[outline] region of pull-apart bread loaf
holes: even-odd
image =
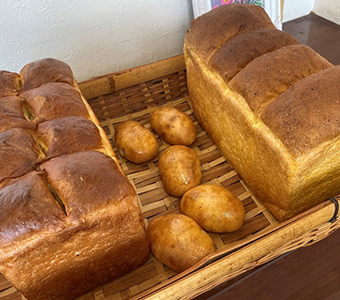
[[[144,264],[149,256],[149,247],[136,193],[121,169],[109,141],[90,107],[81,94],[68,65],[55,59],[44,59],[26,65],[19,74],[4,71],[0,72],[0,261],[0,272],[29,300],[64,299],[73,299],[92,290],[96,287],[124,274]]]
[[[190,103],[198,119],[219,147],[226,158],[241,175],[254,193],[280,221],[292,217],[330,197],[337,195],[340,191],[340,66],[334,66],[309,47],[299,44],[297,40],[288,34],[276,29],[263,9],[259,6],[235,4],[220,7],[194,20],[185,40],[184,50],[190,98]]]

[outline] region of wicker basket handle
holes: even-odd
[[[329,222],[332,223],[334,223],[338,218],[339,207],[339,203],[336,198],[332,197],[333,198],[328,199],[333,202],[335,206],[335,209],[333,217],[331,218]]]

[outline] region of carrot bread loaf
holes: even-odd
[[[340,66],[334,66],[309,47],[299,44],[297,40],[288,34],[276,29],[265,12],[261,7],[252,5],[230,4],[218,8],[194,20],[185,40],[184,50],[191,105],[197,118],[219,147],[226,158],[241,175],[254,193],[280,221],[294,216],[328,198],[337,195],[340,191]]]
[[[2,71],[0,75],[0,208],[0,271],[28,300],[51,299],[73,299],[91,290],[144,264],[149,256],[149,247],[136,193],[121,169],[109,141],[90,107],[79,91],[71,70],[65,63],[54,59],[44,59],[26,65],[19,74]]]

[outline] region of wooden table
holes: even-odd
[[[340,299],[340,257],[339,253],[340,237],[340,231],[337,230],[327,238],[313,245],[290,252],[263,266],[217,288],[196,298],[201,300],[206,299],[214,299],[218,300],[227,299],[246,300],[250,299],[273,300],[299,299],[318,300],[323,300]]]

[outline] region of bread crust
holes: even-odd
[[[298,44],[300,43],[292,36],[288,33],[271,28],[263,28],[258,30],[250,31],[240,34],[229,40],[216,52],[215,52],[210,61],[211,67],[213,69],[222,76],[225,81],[228,82],[240,71],[248,65],[251,61],[260,56],[269,52],[274,51],[286,46]]]
[[[0,71],[0,97],[13,96],[17,95],[19,90],[21,86],[21,82],[20,75],[16,73],[7,71]]]
[[[31,62],[27,64],[22,68],[20,72],[21,85],[21,92],[33,89],[38,87],[46,83],[53,82],[57,82],[66,83],[75,86],[76,82],[74,78],[73,73],[69,65],[62,61],[51,58],[46,58],[44,59],[38,60]]]

